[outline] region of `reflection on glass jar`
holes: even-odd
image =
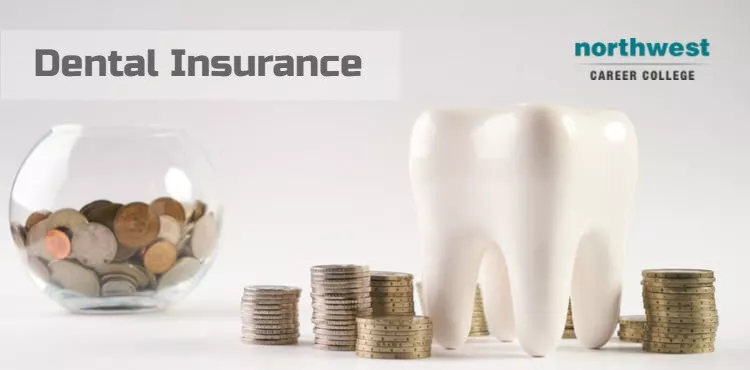
[[[220,230],[221,209],[217,197],[211,165],[199,147],[182,131],[158,127],[90,127],[67,125],[55,127],[33,148],[16,175],[10,198],[10,225],[15,245],[20,251],[34,281],[57,302],[73,312],[137,312],[164,309],[171,303],[184,297],[197,285],[213,261]]]

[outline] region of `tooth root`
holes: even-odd
[[[501,251],[497,246],[493,245],[487,249],[483,258],[481,267],[479,280],[482,292],[484,304],[484,310],[488,327],[490,334],[502,341],[512,341],[515,336],[515,326],[514,322],[512,300],[505,259]]]
[[[433,331],[435,341],[446,349],[454,349],[466,342],[470,331],[478,271],[480,266],[483,248],[479,245],[463,242],[459,239],[449,238],[429,238],[432,242],[425,249],[430,252],[425,254],[422,286],[426,311],[433,321]]]
[[[572,305],[576,336],[583,345],[589,348],[599,348],[608,342],[615,331],[618,319],[621,296],[622,272],[622,259],[621,252],[624,248],[616,243],[622,243],[622,240],[607,239],[605,232],[592,232],[584,235],[579,244],[573,275],[572,288]]]
[[[546,241],[544,230],[537,230],[532,235],[528,235],[525,241],[514,248],[509,248],[513,252],[506,252],[506,258],[508,262],[511,291],[513,302],[516,334],[523,350],[534,357],[544,357],[555,349],[561,338],[561,334],[565,325],[574,257],[572,253],[574,242],[567,237],[553,237]]]

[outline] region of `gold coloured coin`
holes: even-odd
[[[713,278],[703,278],[701,279],[646,279],[642,280],[641,285],[648,286],[652,286],[659,287],[663,286],[670,287],[701,287],[712,286],[716,280]]]
[[[684,312],[666,311],[662,311],[648,310],[649,317],[662,317],[673,318],[696,319],[709,319],[718,317],[718,313],[715,311],[696,311]]]
[[[699,269],[682,269],[673,268],[669,269],[647,269],[642,271],[642,276],[645,278],[676,279],[705,278],[713,278],[715,273],[711,270]]]
[[[702,339],[704,340],[709,339],[713,339],[717,336],[715,332],[711,333],[700,333],[680,334],[670,333],[654,332],[646,330],[646,334],[652,338],[681,339],[688,339],[686,340],[695,339]]]
[[[391,334],[385,335],[373,334],[358,332],[357,339],[362,340],[374,342],[412,342],[425,341],[432,340],[433,336],[433,332],[428,332],[410,335],[397,335]]]
[[[647,293],[677,294],[711,294],[715,293],[715,287],[712,286],[708,287],[658,287],[646,285],[643,287],[643,291]]]
[[[671,317],[653,316],[649,316],[649,325],[652,323],[662,323],[672,325],[678,324],[693,325],[699,324],[701,325],[718,323],[718,317],[700,318],[677,318]]]
[[[356,343],[356,350],[359,351],[371,352],[380,353],[406,353],[423,352],[427,352],[431,350],[431,345],[408,347],[379,347]]]
[[[713,347],[715,345],[712,343],[666,343],[656,342],[644,340],[644,345],[648,345],[650,347],[655,348],[678,349],[689,349],[709,347]]]
[[[698,305],[692,306],[684,305],[686,306],[663,306],[647,304],[644,306],[647,312],[680,312],[684,313],[695,312],[718,312],[715,305],[706,305],[702,306]]]
[[[154,213],[158,216],[165,215],[173,218],[181,223],[184,223],[186,219],[186,216],[183,204],[170,197],[161,197],[152,201],[150,205]]]
[[[432,343],[432,339],[426,339],[403,342],[401,342],[374,341],[358,338],[356,343],[359,345],[372,346],[378,348],[404,347],[429,347]]]
[[[390,317],[368,318],[358,318],[357,321],[358,324],[366,325],[385,325],[392,326],[390,325],[402,326],[415,325],[426,324],[431,325],[432,323],[431,318],[424,316],[414,316],[412,317]]]
[[[661,333],[668,334],[701,334],[716,333],[718,329],[716,325],[706,326],[676,326],[670,325],[660,326],[652,324],[648,324],[646,331],[651,334]]]
[[[711,293],[702,294],[698,293],[693,294],[677,293],[661,293],[644,291],[642,295],[644,299],[644,302],[650,302],[660,300],[668,301],[676,304],[679,302],[690,303],[694,302],[698,303],[709,302],[715,302],[715,295]]]
[[[384,271],[370,271],[371,280],[384,281],[398,281],[409,280],[407,281],[413,280],[413,275],[409,273],[398,272]]]
[[[128,249],[139,249],[147,246],[153,242],[158,235],[160,226],[158,217],[147,204],[140,202],[135,202],[126,205],[119,209],[115,217],[114,224],[114,233],[119,242]]]
[[[166,241],[158,241],[147,248],[143,256],[143,263],[145,268],[149,271],[155,274],[161,274],[169,270],[177,261],[177,250],[173,243]]]
[[[394,287],[411,288],[413,283],[410,281],[379,281],[371,280],[370,282],[370,286],[373,287]]]
[[[430,351],[423,352],[405,353],[383,353],[360,351],[356,351],[356,355],[359,357],[373,359],[423,359],[432,356]]]
[[[622,326],[622,324],[628,325],[626,324],[645,324],[646,320],[646,316],[644,315],[630,315],[626,316],[622,316],[619,318],[619,322]]]
[[[670,338],[654,336],[646,336],[645,338],[652,343],[659,343],[682,344],[694,344],[698,346],[713,345],[715,337],[705,338]]]

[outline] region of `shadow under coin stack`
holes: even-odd
[[[197,201],[193,204],[184,204],[170,197],[160,197],[149,203],[135,202],[124,204],[102,199],[88,203],[79,210],[64,208],[53,212],[42,210],[34,212],[29,216],[24,225],[12,224],[12,229],[15,242],[28,253],[28,262],[35,276],[62,289],[88,297],[117,297],[137,295],[142,292],[151,292],[174,286],[193,278],[206,260],[212,255],[218,236],[218,221],[203,202]]]
[[[472,337],[489,336],[490,334],[484,310],[483,298],[480,285],[477,285],[475,292],[474,303],[471,326],[469,336]],[[422,286],[421,282],[417,282],[416,287],[423,315],[425,311],[425,304],[422,291]]]
[[[428,317],[420,316],[389,316],[387,317],[357,318],[357,328],[358,334],[356,344],[356,356],[373,359],[420,359],[430,357],[433,333],[432,321]]]
[[[563,334],[562,339],[576,339],[576,334],[575,334],[573,318],[572,313],[572,303],[570,299],[568,305],[566,323]]]
[[[241,304],[242,330],[242,341],[249,344],[268,345],[290,345],[298,343],[299,333],[298,304],[301,292],[300,288],[285,286],[259,286],[245,286]]]
[[[619,329],[617,333],[620,340],[624,342],[642,343],[645,332],[646,318],[644,315],[636,315],[634,316],[621,316],[619,320]]]
[[[704,353],[713,352],[716,333],[718,326],[718,316],[715,301],[714,272],[709,270],[677,269],[661,269],[657,270],[643,270],[642,277],[644,306],[647,319],[643,342],[643,349],[648,352],[681,354]]]
[[[414,316],[413,275],[407,273],[378,271],[371,271],[370,276],[372,307],[373,316]]]
[[[368,266],[348,265],[320,265],[311,267],[312,299],[312,322],[314,326],[314,348],[338,351],[355,351],[357,333],[356,318],[362,316],[368,316],[372,315],[370,292],[370,275]]]

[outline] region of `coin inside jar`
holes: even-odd
[[[114,226],[114,220],[117,213],[122,206],[122,204],[116,203],[99,203],[90,206],[88,209],[82,210],[82,214],[91,222],[99,223],[106,226],[112,230]]]
[[[73,232],[72,245],[72,255],[82,263],[91,266],[110,262],[115,258],[117,251],[117,241],[113,233],[106,226],[93,222],[78,228]]]
[[[41,221],[47,218],[51,213],[51,212],[44,210],[42,211],[37,211],[30,214],[26,221],[25,226],[27,230],[32,228],[35,225]]]
[[[67,258],[71,253],[71,245],[70,240],[65,232],[57,229],[52,229],[47,232],[44,239],[44,247],[46,252],[52,259],[59,260]]]
[[[160,227],[159,231],[158,238],[166,240],[175,245],[179,244],[181,240],[183,235],[182,226],[183,224],[172,217],[168,215],[159,215],[160,223]]]
[[[147,246],[158,236],[159,228],[159,218],[152,210],[150,206],[141,202],[134,202],[124,206],[117,212],[114,222],[114,232],[116,237],[120,244],[129,249],[139,249]]]
[[[185,210],[182,204],[174,199],[170,197],[162,197],[156,199],[151,203],[151,207],[156,215],[160,216],[165,215],[169,216],[177,220],[181,223],[184,223],[186,219]]]
[[[96,200],[85,205],[80,209],[80,213],[84,215],[85,216],[87,212],[94,208],[112,203],[110,201],[103,199],[99,199],[101,200]]]
[[[167,241],[159,241],[147,248],[143,256],[143,263],[145,268],[149,271],[155,274],[161,274],[167,271],[175,264],[177,257],[177,250],[174,244]]]
[[[218,234],[218,226],[213,214],[209,213],[200,218],[195,224],[191,240],[192,255],[202,261],[210,256],[216,243],[216,241]]]
[[[11,223],[11,234],[15,245],[20,248],[24,248],[26,245],[27,232],[24,226],[16,223]]]
[[[60,285],[62,288],[88,296],[99,296],[100,289],[99,280],[96,274],[92,271],[73,262],[65,260],[51,261],[49,265],[50,273],[50,277],[52,281]]]
[[[49,229],[57,229],[64,228],[71,231],[82,225],[88,224],[88,219],[75,209],[66,208],[57,211],[48,216],[47,220]]]

